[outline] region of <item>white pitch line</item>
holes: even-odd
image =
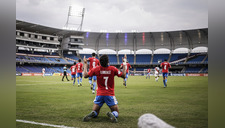
[[[70,127],[62,125],[56,125],[44,123],[40,123],[32,121],[29,121],[16,119],[17,122],[27,123],[30,124],[34,124],[38,125],[47,126],[59,128],[76,128],[74,127]]]

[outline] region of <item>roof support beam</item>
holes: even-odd
[[[100,33],[97,38],[96,40],[95,47],[95,51],[98,51],[99,49],[99,41],[101,37],[101,35],[104,33]]]

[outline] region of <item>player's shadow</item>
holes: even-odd
[[[99,116],[95,118],[93,118],[89,121],[87,122],[102,122],[100,123],[107,122],[105,123],[110,122],[111,122],[110,118],[106,115],[104,116]]]

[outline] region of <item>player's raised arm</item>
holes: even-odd
[[[126,70],[125,65],[126,67],[126,62],[123,63],[123,67],[122,76],[121,77],[125,79],[126,77]]]
[[[121,69],[124,67],[121,65],[120,68]]]
[[[85,56],[84,57],[83,61],[84,59],[84,78],[88,78],[89,76],[87,70],[87,60]]]

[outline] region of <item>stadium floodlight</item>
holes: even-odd
[[[78,25],[77,29],[78,31],[82,31],[83,20],[84,18],[85,8],[77,6],[69,6],[68,17],[67,16],[67,21],[64,27],[62,28],[70,30],[76,30],[76,27],[74,27]],[[80,18],[81,16],[81,20],[80,24],[75,23],[71,23],[70,21],[70,17],[76,17]],[[70,26],[73,25],[73,27]]]
[[[75,16],[82,17],[83,10],[84,8],[77,6],[69,6],[69,15],[71,16]]]

